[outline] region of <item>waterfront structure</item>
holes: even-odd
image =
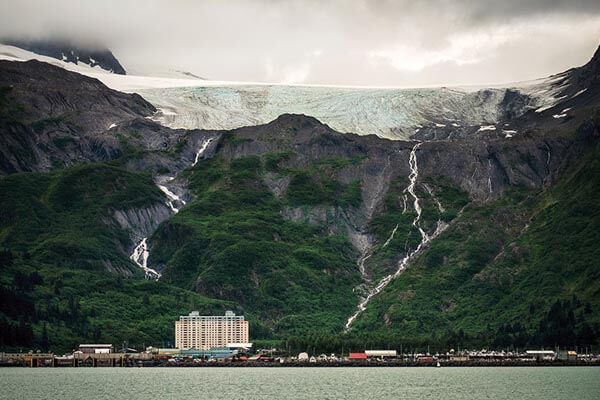
[[[79,347],[79,351],[85,354],[104,354],[113,353],[114,349],[112,344],[80,344]]]
[[[539,361],[544,360],[551,360],[555,358],[555,352],[550,350],[527,350],[526,353],[528,356],[533,357]]]
[[[395,350],[366,350],[365,353],[367,357],[380,357],[378,358],[393,357],[393,358],[397,357],[397,351]]]
[[[232,351],[242,352],[243,353],[247,353],[251,351],[253,346],[253,343],[228,343],[225,347]]]
[[[180,316],[180,320],[175,322],[175,347],[181,349],[189,349],[208,350],[212,348],[219,348],[228,347],[228,344],[246,344],[249,342],[248,321],[245,321],[243,316],[237,316],[231,311],[226,311],[225,316],[201,316],[196,310],[185,316]]]
[[[563,361],[576,361],[577,359],[577,352],[572,350],[558,350],[556,353],[556,359]]]
[[[363,353],[351,353],[353,352],[349,353],[349,357],[347,357],[351,360],[366,360],[367,358],[367,357],[366,353],[362,352]]]

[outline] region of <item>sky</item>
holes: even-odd
[[[0,5],[0,37],[61,37],[105,46],[111,49],[130,73],[149,74],[170,70],[188,71],[208,79],[261,82],[325,84],[357,86],[401,86],[472,85],[514,82],[547,76],[587,62],[600,43],[600,0],[344,0],[221,0],[137,0],[1,0]]]

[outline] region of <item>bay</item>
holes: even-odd
[[[451,399],[581,399],[600,399],[600,367],[551,367],[385,368],[274,368],[30,368],[0,368],[0,399],[129,399],[133,400],[146,399]]]

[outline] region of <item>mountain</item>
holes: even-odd
[[[432,127],[416,140],[389,140],[378,136],[341,133],[311,116],[283,113],[268,123],[229,130],[173,129],[155,122],[155,107],[138,95],[116,92],[94,79],[41,62],[0,62],[0,112],[2,171],[0,182],[0,269],[2,346],[68,347],[85,340],[155,344],[170,338],[175,317],[194,308],[208,313],[230,308],[248,316],[253,339],[287,340],[296,347],[366,346],[483,346],[596,344],[600,330],[597,235],[600,213],[597,205],[600,104],[596,87],[600,75],[597,52],[590,63],[543,81],[562,94],[543,107],[520,109],[509,116],[509,129],[484,129],[450,136],[451,127]]]
[[[0,171],[5,173],[10,172],[34,170],[46,170],[57,166],[80,161],[102,160],[113,157],[110,153],[119,151],[116,137],[108,138],[104,133],[114,124],[137,117],[151,116],[156,109],[137,94],[125,94],[109,89],[98,81],[48,64],[35,61],[20,63],[0,61],[0,102],[3,106],[2,111],[2,133],[0,151]]]
[[[82,63],[88,65],[93,68],[97,66],[103,70],[117,74],[126,75],[126,71],[109,49],[95,46],[84,46],[62,40],[37,40],[15,39],[3,39],[2,43],[29,51],[36,54],[49,57],[69,63],[78,64]]]

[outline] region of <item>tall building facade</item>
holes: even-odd
[[[193,349],[206,350],[217,347],[225,347],[231,343],[247,343],[249,340],[249,334],[248,321],[245,321],[243,316],[237,316],[231,311],[226,311],[225,316],[201,316],[196,310],[187,316],[180,316],[180,320],[175,322],[175,347],[182,349]]]

